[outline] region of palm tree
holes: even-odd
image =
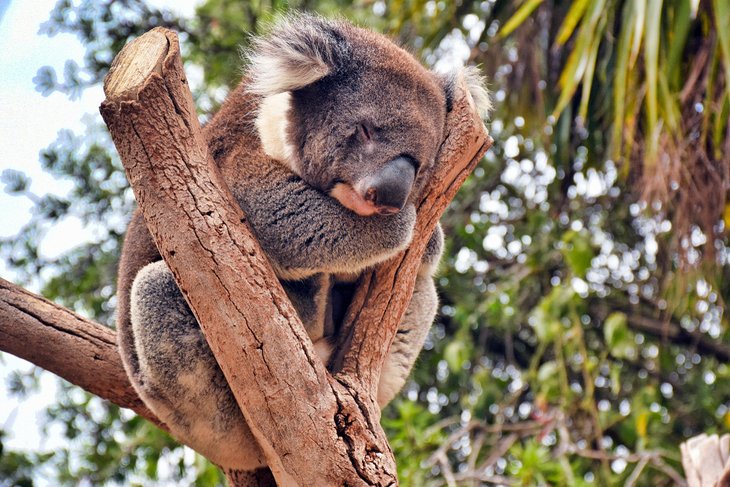
[[[672,220],[676,247],[684,263],[696,264],[700,261],[691,249],[700,250],[707,260],[713,261],[724,231],[730,223],[730,206],[725,205],[730,181],[730,3],[725,0],[578,0],[574,1],[498,0],[491,2],[431,3],[422,1],[398,2],[388,14],[392,31],[406,37],[413,31],[421,33],[424,46],[440,45],[457,32],[469,45],[468,61],[484,65],[486,73],[494,73],[498,113],[522,113],[525,135],[559,147],[554,153],[554,162],[568,174],[579,146],[587,148],[589,161],[598,164],[610,158],[620,165],[622,178],[632,181],[642,200],[659,214]],[[690,237],[697,229],[705,235],[704,243],[693,246]]]

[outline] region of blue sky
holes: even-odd
[[[91,112],[101,96],[99,89],[88,90],[80,100],[72,102],[59,93],[44,97],[34,90],[32,79],[40,66],[49,65],[59,69],[68,58],[81,59],[84,49],[72,35],[59,35],[52,38],[37,35],[39,25],[46,19],[56,0],[35,0],[31,2],[17,1],[0,3],[0,13],[4,12],[0,21],[0,114],[0,172],[6,169],[22,170],[32,178],[32,191],[42,194],[49,192],[64,193],[70,188],[41,171],[38,152],[53,141],[61,128],[82,129],[81,119],[84,113]],[[41,411],[55,396],[55,379],[49,374],[43,374],[41,393],[32,395],[20,404],[16,399],[7,397],[5,383],[11,369],[29,369],[29,364],[8,354],[3,354],[4,363],[0,368],[0,424],[11,433],[6,444],[11,448],[52,448],[57,438],[54,434],[44,443],[38,430]],[[6,237],[14,234],[30,216],[30,202],[24,198],[12,197],[0,191],[0,235]],[[84,238],[83,229],[78,221],[68,220],[50,232],[43,250],[52,255],[79,243],[79,238]],[[0,261],[0,276],[12,280],[12,276]]]
[[[0,24],[0,111],[3,115],[0,119],[0,171],[10,168],[24,171],[33,179],[32,190],[41,194],[52,192],[65,193],[70,187],[41,172],[38,160],[39,151],[53,141],[61,127],[79,131],[83,127],[81,120],[84,113],[92,112],[101,100],[102,93],[99,88],[87,90],[78,101],[71,101],[64,95],[56,93],[46,97],[35,91],[32,79],[40,66],[48,65],[61,70],[66,59],[82,59],[83,48],[76,38],[68,34],[51,37],[37,35],[39,25],[48,18],[48,13],[55,3],[55,0],[35,0],[31,2],[16,1],[10,3]],[[0,236],[12,236],[29,217],[30,202],[22,198],[12,197],[2,192],[0,196],[0,213],[2,220]],[[71,243],[65,235],[77,235],[81,229],[79,222],[70,220],[64,223],[50,234],[44,251],[54,254],[67,249]],[[0,273],[7,275],[1,263]]]
[[[0,104],[0,164],[0,172],[5,169],[20,169],[33,179],[32,191],[39,194],[51,192],[64,193],[70,189],[67,183],[55,180],[40,169],[38,153],[56,138],[58,131],[64,128],[82,132],[84,115],[100,118],[97,108],[103,99],[101,86],[85,90],[79,100],[72,101],[58,92],[46,97],[35,91],[32,79],[40,67],[47,65],[62,73],[65,60],[72,59],[82,65],[83,47],[73,34],[61,34],[51,37],[38,35],[39,25],[45,21],[57,0],[14,1],[0,0]],[[29,219],[30,201],[0,193],[1,236],[11,236]],[[50,231],[41,248],[46,255],[58,255],[79,242],[69,239],[70,235],[89,238],[79,222],[71,217]],[[174,6],[175,10],[192,15],[195,0],[150,1],[150,4]],[[0,261],[0,275],[8,275]]]
[[[83,117],[99,117],[98,106],[104,98],[100,86],[85,90],[79,100],[70,101],[64,94],[55,93],[46,97],[35,91],[32,79],[40,67],[47,65],[61,71],[66,60],[73,59],[82,64],[84,49],[75,36],[63,34],[50,37],[38,35],[39,25],[45,21],[57,0],[10,1],[0,0],[0,114],[0,172],[6,169],[16,169],[25,172],[32,180],[31,190],[38,194],[52,193],[63,194],[70,190],[69,183],[56,180],[42,171],[39,162],[38,152],[54,141],[59,130],[69,129],[83,134]],[[5,446],[14,449],[49,450],[62,439],[52,432],[48,440],[43,440],[38,429],[44,407],[54,400],[56,378],[49,373],[43,374],[41,391],[20,402],[7,396],[5,384],[11,369],[29,369],[29,363],[3,353],[0,365],[0,426],[10,433]],[[50,230],[41,247],[41,251],[48,256],[57,255],[93,236],[77,219],[69,218]],[[12,197],[0,191],[0,237],[12,236],[30,217],[31,203],[24,198]],[[155,5],[171,7],[184,14],[191,15],[197,0],[159,0],[148,2]],[[13,281],[13,277],[0,260],[0,277]],[[41,481],[38,485],[48,485]]]

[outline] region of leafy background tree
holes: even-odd
[[[439,280],[442,308],[411,381],[398,399],[384,411],[383,420],[397,454],[403,485],[476,485],[498,482],[526,485],[673,485],[681,475],[678,444],[694,434],[730,431],[730,336],[724,305],[730,296],[729,206],[726,202],[730,184],[730,4],[723,0],[431,1],[202,1],[191,19],[133,0],[95,2],[60,0],[40,32],[77,34],[87,50],[82,66],[70,59],[62,73],[41,66],[34,81],[42,93],[60,91],[72,97],[101,81],[115,53],[130,39],[160,24],[179,31],[189,70],[203,79],[195,94],[203,118],[213,112],[240,77],[239,48],[279,12],[301,8],[349,18],[395,37],[437,68],[463,62],[481,64],[490,81],[496,108],[489,125],[495,144],[460,193],[444,221],[449,244]],[[6,191],[34,200],[33,217],[17,236],[0,241],[0,253],[22,282],[40,279],[44,296],[112,326],[116,264],[126,221],[134,204],[107,133],[97,116],[79,135],[65,130],[41,155],[42,166],[57,177],[71,180],[74,189],[65,197],[30,194],[27,177],[17,170],[3,173]],[[67,442],[63,448],[29,453],[1,450],[0,485],[31,485],[40,470],[57,485],[145,484],[160,479],[213,486],[224,481],[214,467],[185,450],[150,424],[64,383],[57,403],[47,409],[47,426],[59,426]],[[96,239],[53,259],[43,258],[38,245],[49,226],[72,214],[98,230]],[[15,374],[7,387],[20,396],[37,386],[39,373]]]

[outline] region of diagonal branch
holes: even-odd
[[[121,407],[128,408],[167,431],[167,427],[144,405],[129,381],[119,356],[115,332],[107,327],[82,317],[63,307],[49,301],[5,280],[0,278],[0,351],[7,352],[29,361],[90,392]],[[269,473],[265,468],[252,472],[236,472],[229,478],[233,487],[269,487],[274,485]]]
[[[443,209],[490,143],[465,90],[457,97],[433,184],[421,203],[412,248],[366,277],[351,308],[352,345],[335,380],[316,357],[307,334],[208,153],[181,64],[176,34],[157,28],[126,47],[116,59],[104,86],[108,97],[101,108],[151,233],[197,318],[250,427],[265,454],[279,485],[396,485],[397,479],[393,456],[380,425],[374,389],[386,353],[413,288],[416,269],[429,236]],[[114,347],[114,333],[30,294],[27,307],[16,300],[26,292],[5,282],[0,289],[0,348],[32,361],[111,401],[131,408],[153,421],[157,421],[131,390]],[[28,341],[34,329],[47,331]],[[48,306],[43,315],[36,310]]]
[[[430,236],[444,211],[460,187],[492,143],[485,130],[481,121],[472,108],[470,98],[462,91],[447,119],[448,134],[440,149],[435,171],[428,189],[419,203],[413,241],[402,254],[379,266],[368,276],[359,288],[348,311],[344,326],[350,332],[349,343],[338,378],[347,383],[354,377],[361,381],[364,388],[374,397],[380,376],[381,368],[413,291],[417,271]]]
[[[277,481],[284,485],[323,485],[333,483],[342,476],[340,465],[351,464],[344,444],[338,435],[334,419],[338,407],[324,365],[317,359],[308,336],[259,245],[244,222],[245,218],[207,152],[180,60],[176,34],[157,29],[128,45],[117,57],[105,83],[107,98],[101,109],[150,232],[193,311],[257,441]],[[312,461],[322,467],[318,472],[302,466]],[[351,466],[352,482],[359,477]],[[389,470],[394,477],[394,464]]]

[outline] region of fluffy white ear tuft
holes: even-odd
[[[447,106],[447,110],[450,111],[458,90],[462,89],[469,93],[470,98],[481,118],[487,120],[489,116],[492,106],[488,90],[486,87],[486,79],[477,67],[471,66],[459,68],[443,73],[437,73],[436,75],[443,85],[446,96]]]
[[[460,80],[464,85],[471,96],[478,112],[483,119],[487,119],[492,108],[492,104],[486,84],[486,78],[476,66],[470,66],[462,69],[459,74]]]
[[[348,47],[338,32],[338,22],[327,20],[321,17],[309,14],[294,14],[283,18],[275,23],[269,35],[252,39],[250,50],[243,53],[249,64],[248,73],[251,79],[248,91],[265,96],[269,96],[302,88],[336,71],[340,60],[346,59]]]

